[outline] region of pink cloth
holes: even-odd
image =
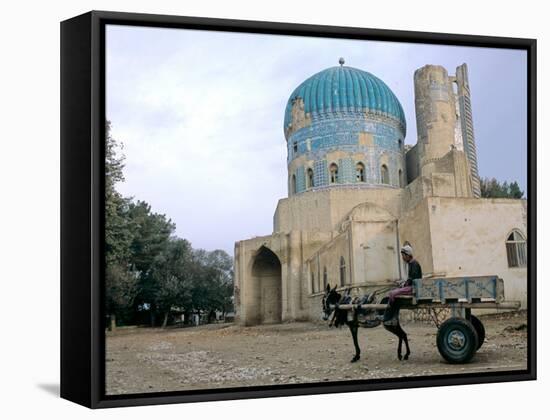
[[[389,292],[389,303],[392,304],[394,303],[395,299],[397,296],[408,295],[412,295],[413,291],[413,287],[411,286],[405,286],[407,287],[398,288],[394,289]]]

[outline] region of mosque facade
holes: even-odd
[[[341,58],[339,65],[323,70],[304,81],[291,94],[284,113],[284,131],[288,152],[288,197],[279,200],[273,219],[273,231],[270,235],[239,241],[235,243],[235,296],[236,320],[245,325],[319,319],[320,299],[327,284],[343,289],[351,288],[356,295],[389,285],[406,275],[398,250],[404,242],[410,243],[426,277],[433,276],[466,276],[496,274],[503,278],[507,300],[519,300],[525,308],[527,299],[527,207],[526,200],[481,198],[467,64],[462,64],[451,76],[443,66],[427,65],[415,71],[414,81],[417,141],[414,146],[405,145],[406,127],[405,113],[397,97],[382,80],[368,72],[347,66]]]

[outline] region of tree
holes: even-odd
[[[234,275],[233,266],[233,261],[232,257],[222,250],[216,250],[208,253],[207,263],[211,270],[212,286],[212,298],[210,302],[212,309],[219,310],[225,314],[228,310],[232,309],[233,303],[233,279]]]
[[[124,155],[118,156],[117,150],[122,150],[122,145],[116,142],[111,135],[111,126],[108,120],[106,124],[105,155],[105,254],[106,268],[105,273],[106,313],[110,314],[111,321],[110,328],[116,326],[117,315],[126,312],[132,307],[137,291],[136,274],[131,270],[130,257],[130,246],[133,236],[129,226],[128,211],[129,199],[124,198],[117,192],[115,187],[117,183],[124,181],[123,171],[124,165]]]
[[[123,197],[115,188],[116,184],[124,181],[123,171],[125,155],[117,156],[117,150],[122,150],[123,146],[117,142],[111,135],[111,125],[108,120],[106,123],[105,162],[105,248],[106,264],[117,263],[129,260],[129,247],[132,240],[132,233],[129,227],[129,221],[127,217],[128,208],[130,200]]]
[[[484,198],[512,198],[519,199],[523,198],[524,192],[520,190],[518,183],[515,181],[509,184],[508,182],[499,183],[495,178],[484,178],[480,180],[481,196]]]
[[[521,190],[517,182],[515,181],[511,183],[509,187],[509,191],[512,198],[520,199],[523,198],[524,192],[522,191]]]
[[[233,287],[233,260],[224,250],[217,250],[210,252],[200,249],[194,251],[194,262],[192,297],[194,309],[206,311],[211,313],[217,310],[224,313],[231,309],[232,305]]]
[[[105,288],[106,290],[106,313],[110,314],[110,329],[114,329],[116,326],[117,315],[126,314],[131,311],[132,304],[137,294],[137,273],[129,271],[126,266],[115,263],[111,263],[106,266]]]
[[[130,203],[128,211],[129,217],[131,224],[130,228],[133,232],[133,240],[129,247],[133,261],[138,271],[145,273],[150,269],[153,261],[159,253],[163,251],[175,230],[175,224],[163,214],[154,213],[148,203],[139,200],[134,203]]]
[[[192,262],[191,253],[191,246],[189,242],[183,239],[174,239],[169,242],[164,250],[157,255],[154,260],[150,275],[155,284],[154,301],[158,310],[164,314],[164,320],[162,326],[166,327],[169,318],[170,312],[173,307],[192,307],[191,292],[190,271]]]
[[[105,310],[111,319],[111,326],[116,325],[116,320],[130,321],[142,309],[150,310],[151,326],[155,326],[155,316],[158,312],[164,315],[163,327],[167,325],[171,309],[177,307],[187,311],[200,310],[212,312],[218,310],[225,312],[232,307],[233,277],[232,258],[223,251],[193,250],[189,242],[174,236],[175,225],[166,215],[153,212],[150,205],[146,202],[122,196],[116,189],[118,183],[124,182],[125,157],[123,153],[123,145],[112,138],[110,121],[106,121],[105,158],[105,258],[106,262],[105,279]]]
[[[152,270],[157,258],[166,251],[172,236],[175,230],[175,225],[163,214],[153,213],[149,204],[143,201],[138,201],[135,203],[130,203],[128,211],[130,222],[130,228],[133,232],[132,241],[129,247],[133,266],[139,274],[138,287],[139,285],[139,292],[136,301],[136,305],[148,304],[150,307],[151,325],[155,325],[155,314],[157,310],[156,299],[158,287],[158,277],[152,277]]]

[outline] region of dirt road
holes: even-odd
[[[408,333],[412,353],[409,361],[399,361],[396,354],[397,339],[381,327],[370,329],[359,329],[359,340],[362,351],[362,359],[355,364],[348,363],[354,353],[351,337],[347,327],[336,329],[321,323],[294,323],[246,328],[229,324],[219,324],[177,329],[121,328],[107,334],[106,378],[107,394],[137,393],[241,386],[315,382],[337,380],[419,376],[441,374],[526,369],[527,347],[526,317],[524,313],[508,315],[481,317],[487,332],[487,339],[472,361],[465,365],[450,365],[443,361],[436,348],[436,329],[431,325],[419,323],[402,324]]]

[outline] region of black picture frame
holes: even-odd
[[[267,22],[95,11],[61,22],[61,304],[61,397],[91,408],[96,408],[313,394],[499,382],[536,380],[536,54],[536,40],[511,38],[403,31]],[[104,295],[102,281],[104,262],[103,248],[104,204],[105,74],[105,28],[107,24],[196,29],[217,31],[321,37],[514,49],[527,51],[528,133],[528,256],[528,370],[522,371],[430,376],[425,378],[401,378],[307,384],[292,384],[256,387],[119,395],[105,395],[105,339],[102,309]]]

